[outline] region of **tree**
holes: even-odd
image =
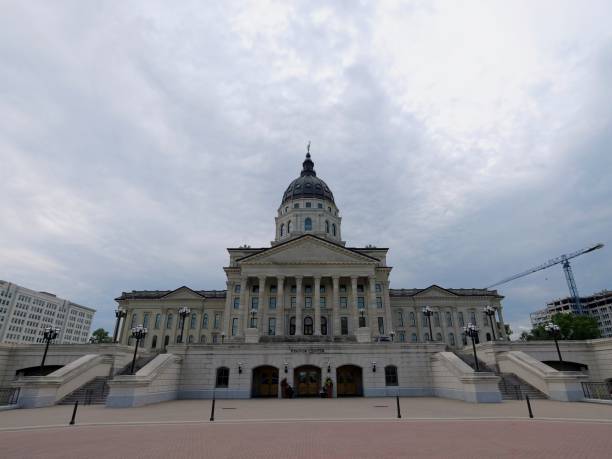
[[[596,319],[592,317],[580,315],[558,313],[553,316],[551,320],[560,327],[560,335],[557,339],[564,340],[579,340],[599,338],[601,334]],[[545,340],[552,340],[553,338],[545,329],[543,324],[535,327],[529,332],[522,332],[520,339],[524,341]]]
[[[102,328],[97,328],[92,334],[93,342],[98,343],[108,343],[112,342],[112,338],[110,338],[109,333],[105,330]]]

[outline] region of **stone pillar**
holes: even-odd
[[[386,280],[382,282],[382,297],[383,305],[385,312],[385,327],[387,331],[387,335],[392,329],[392,313],[390,301],[389,286],[389,282],[390,281]]]
[[[231,329],[230,331],[231,323],[231,318],[232,298],[234,286],[234,282],[227,279],[226,286],[226,300],[223,321],[223,327],[222,331],[228,339],[231,335]],[[202,320],[199,320],[200,327],[201,329]],[[202,318],[204,312],[202,310]],[[198,337],[198,343],[200,338]]]
[[[259,303],[257,313],[257,327],[260,332],[260,336],[268,333],[264,326],[264,309],[268,310],[267,309],[265,304],[266,298],[265,292],[266,276],[259,276],[258,281],[259,279],[259,293],[258,297],[259,299]]]
[[[302,282],[303,276],[295,276],[296,282],[296,302],[295,325],[296,325],[295,334],[296,336],[300,336],[303,334],[302,311],[304,299],[303,294]]]
[[[355,334],[359,327],[359,312],[357,306],[357,284],[358,276],[351,276],[351,311],[350,309],[353,325],[353,334]]]
[[[276,321],[276,335],[285,335],[284,324],[284,283],[285,279],[284,276],[277,276],[277,288]]]
[[[416,322],[417,334],[418,342],[424,342],[424,338],[423,329],[425,323],[423,322],[425,319],[422,313],[422,310],[417,305],[414,310],[415,314]]]
[[[242,325],[242,330],[240,334],[244,336],[246,329],[248,328],[249,310],[247,302],[248,302],[248,277],[244,276],[241,278],[240,301],[240,315],[241,319],[240,322]]]
[[[368,301],[369,305],[368,318],[368,322],[370,322],[365,325],[369,326],[372,336],[379,335],[378,329],[377,318],[378,314],[376,302],[376,297],[375,286],[376,280],[374,276],[368,276],[368,284],[369,296]],[[385,312],[383,310],[381,313]]]
[[[333,336],[340,336],[341,329],[340,328],[340,322],[339,299],[339,276],[332,276],[333,289],[332,293],[333,325]],[[332,323],[330,322],[328,317],[328,324]]]
[[[321,276],[314,276],[314,293],[313,300],[315,303],[314,308],[315,312],[314,327],[314,336],[321,336],[321,320],[320,297],[320,290]]]
[[[500,336],[507,340],[508,338],[506,333],[504,321],[502,313],[502,308],[501,303],[500,305],[496,307],[497,313],[499,317],[499,326],[500,324],[499,334],[496,330],[496,336],[502,335]]]

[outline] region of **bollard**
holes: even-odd
[[[401,415],[400,406],[400,402],[399,397],[400,396],[396,395],[396,399],[397,413],[397,417],[399,420],[402,416]]]
[[[77,401],[79,400],[75,401],[74,407],[71,420],[70,421],[69,425],[73,425],[75,424],[75,420],[78,406],[79,402]]]
[[[534,418],[530,401],[528,394],[525,394],[525,398],[526,400],[530,418]]]
[[[212,403],[211,412],[210,421],[214,421],[215,403],[215,398],[212,399]]]

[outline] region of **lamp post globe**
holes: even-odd
[[[190,315],[191,311],[189,308],[185,307],[181,307],[178,312],[179,315],[181,319],[181,331],[179,339],[179,343],[183,342],[184,329],[186,317]]]
[[[134,354],[130,372],[130,374],[134,374],[135,363],[138,349],[140,341],[144,339],[148,332],[147,328],[146,328],[141,325],[132,328],[132,336],[136,341]]]
[[[118,342],[118,335],[120,323],[122,318],[125,318],[127,315],[127,311],[118,309],[116,309],[115,312],[116,319],[116,323],[113,338],[113,342],[116,343]]]
[[[60,331],[60,328],[46,327],[43,335],[43,339],[45,342],[45,348],[43,356],[40,367],[40,375],[43,376],[44,366],[50,342],[56,339]]]
[[[558,338],[560,335],[560,326],[552,322],[548,322],[544,327],[546,332],[547,332],[553,337],[558,355],[559,361],[562,362],[562,358],[558,342]]]
[[[472,323],[468,323],[464,328],[465,335],[470,337],[472,342],[473,351],[476,371],[479,371],[479,366],[476,349],[475,345],[475,341],[478,336],[478,327]]]
[[[431,317],[433,314],[433,310],[428,306],[426,306],[422,308],[422,310],[423,314],[427,317],[429,332],[429,340],[433,342],[433,335],[431,321]]]
[[[494,318],[496,311],[496,309],[489,305],[488,305],[483,309],[484,313],[488,316],[492,333],[492,337],[493,341],[497,341],[496,340],[494,321],[493,317]]]

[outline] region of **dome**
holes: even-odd
[[[307,153],[305,161],[303,163],[303,169],[299,177],[290,183],[283,196],[282,204],[290,200],[301,198],[312,198],[325,199],[334,202],[333,194],[325,182],[316,176],[314,168],[314,163],[311,159],[310,153]]]

